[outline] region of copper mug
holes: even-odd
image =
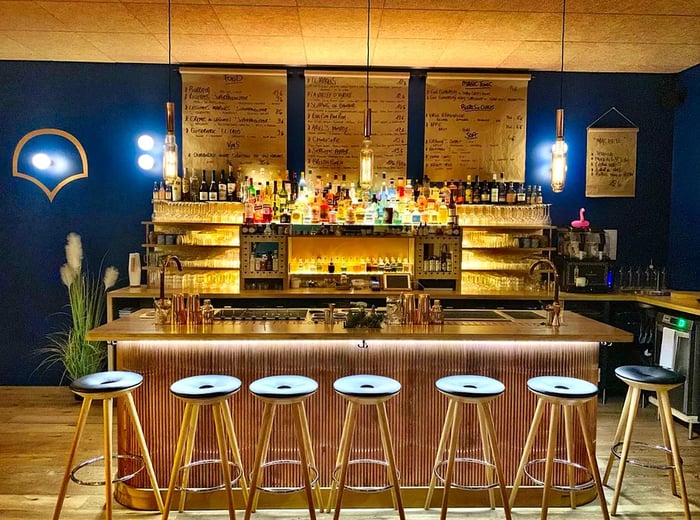
[[[430,324],[430,300],[428,294],[419,294],[418,297],[418,302],[416,310],[416,317],[413,323],[420,324]]]
[[[415,296],[411,293],[401,293],[402,317],[402,324],[413,324],[414,322],[416,306],[415,301]]]

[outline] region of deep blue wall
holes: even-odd
[[[676,115],[674,131],[672,200],[669,266],[674,275],[674,284],[678,287],[696,290],[700,290],[700,202],[700,146],[698,142],[700,135],[700,64],[680,74],[678,88],[682,99],[677,100],[680,104]]]
[[[145,174],[136,167],[138,134],[149,131],[161,143],[164,131],[164,102],[168,97],[167,66],[17,62],[0,62],[0,76],[3,80],[3,112],[0,127],[0,165],[5,174],[0,177],[0,214],[5,253],[0,257],[0,283],[4,312],[0,314],[0,384],[55,384],[58,380],[58,372],[32,372],[40,359],[32,352],[44,344],[46,334],[59,328],[67,297],[58,272],[64,261],[65,236],[72,230],[80,234],[92,269],[96,268],[105,254],[104,265],[116,265],[123,274],[121,284],[126,286],[127,253],[140,250],[143,232],[140,222],[150,217],[150,190],[159,173]],[[643,263],[652,257],[657,265],[667,262],[674,119],[674,109],[661,104],[661,93],[672,76],[635,74],[565,74],[566,139],[569,145],[569,180],[565,192],[554,196],[547,185],[549,149],[554,138],[554,113],[558,103],[560,74],[535,72],[529,86],[526,173],[526,182],[543,185],[545,201],[553,203],[553,222],[561,226],[578,216],[578,207],[586,207],[588,219],[597,227],[618,228],[620,234],[619,257],[621,263]],[[613,105],[639,126],[638,147],[637,197],[626,199],[585,199],[584,180],[586,127]],[[12,153],[18,141],[31,130],[54,127],[72,133],[86,149],[90,176],[67,185],[52,202],[33,184],[11,176]],[[288,169],[303,170],[303,76],[300,69],[289,69],[289,116]],[[424,71],[411,71],[409,118],[409,175],[417,178],[422,172]],[[694,85],[694,112],[697,116],[698,77],[696,72],[683,78]],[[179,80],[174,76],[173,99],[179,100]],[[698,124],[689,119],[684,129]]]

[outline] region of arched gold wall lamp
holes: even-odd
[[[80,142],[71,134],[62,130],[51,128],[34,130],[22,137],[15,148],[13,155],[13,177],[18,177],[29,181],[37,185],[46,195],[51,202],[60,190],[66,185],[71,182],[79,179],[88,177],[88,166],[86,153]],[[31,174],[19,171],[19,160],[25,146],[30,141],[34,138],[43,135],[53,135],[61,137],[67,140],[74,146],[80,157],[81,161],[81,170],[75,173],[71,173],[67,176],[60,177],[61,180],[52,188],[47,187],[45,183]]]

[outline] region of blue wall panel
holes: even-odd
[[[681,73],[679,80],[679,89],[685,97],[676,114],[674,131],[672,202],[669,263],[671,270],[674,286],[690,290],[700,290],[700,146],[698,142],[700,135],[700,65]]]
[[[150,65],[84,64],[28,62],[0,62],[0,76],[3,80],[3,115],[0,125],[0,165],[5,174],[0,177],[0,218],[4,247],[0,262],[0,286],[5,311],[0,316],[0,351],[4,360],[0,369],[0,384],[55,384],[58,380],[58,372],[32,372],[40,359],[32,352],[45,343],[45,335],[59,327],[67,297],[58,272],[64,261],[65,236],[73,230],[81,235],[91,269],[97,269],[104,254],[104,265],[116,265],[122,273],[121,286],[126,285],[127,253],[140,250],[143,232],[140,222],[150,217],[150,194],[153,181],[160,177],[158,172],[144,173],[136,166],[138,134],[148,132],[154,136],[158,150],[164,134],[164,104],[168,95],[167,66]],[[620,263],[640,264],[652,257],[657,265],[667,261],[674,109],[661,106],[659,92],[669,75],[593,74],[565,74],[566,137],[570,148],[568,185],[564,194],[552,195],[547,184],[549,149],[554,138],[554,112],[558,104],[560,75],[556,73],[535,73],[529,85],[526,182],[544,185],[545,202],[554,203],[553,221],[560,226],[577,217],[579,207],[587,207],[587,216],[594,226],[620,229]],[[586,126],[614,105],[640,127],[638,147],[637,197],[628,199],[585,199],[584,180]],[[67,185],[52,202],[33,184],[11,176],[12,151],[24,134],[39,128],[58,128],[73,134],[86,149],[90,171],[89,177]],[[304,90],[301,69],[289,69],[288,169],[301,170],[304,158]],[[423,106],[425,71],[411,71],[409,98],[409,175],[416,179],[422,171]],[[694,112],[697,119],[698,77],[696,72],[683,78],[695,85]],[[179,77],[173,73],[173,99],[179,100]]]

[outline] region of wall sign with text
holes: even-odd
[[[426,85],[424,161],[424,172],[433,180],[466,179],[466,175],[489,175],[503,172],[506,180],[521,182],[525,179],[525,155],[528,75],[457,74],[428,73]]]
[[[590,197],[635,197],[636,169],[637,141],[638,128],[595,128],[589,127],[587,133],[586,191],[585,196]]]
[[[306,167],[313,169],[313,175],[345,174],[348,182],[357,182],[359,177],[359,154],[363,136],[366,105],[366,75],[362,72],[327,72],[305,71],[306,137],[305,155]],[[409,73],[371,73],[369,81],[369,106],[372,111],[371,141],[375,156],[375,173],[386,171],[389,177],[405,176],[407,164],[408,89]]]
[[[287,159],[287,73],[283,70],[238,70],[181,68],[182,80],[182,122],[183,144],[182,154],[184,166],[197,169],[221,169],[230,161],[235,168],[242,167],[244,172],[263,167],[274,176],[285,171]]]

